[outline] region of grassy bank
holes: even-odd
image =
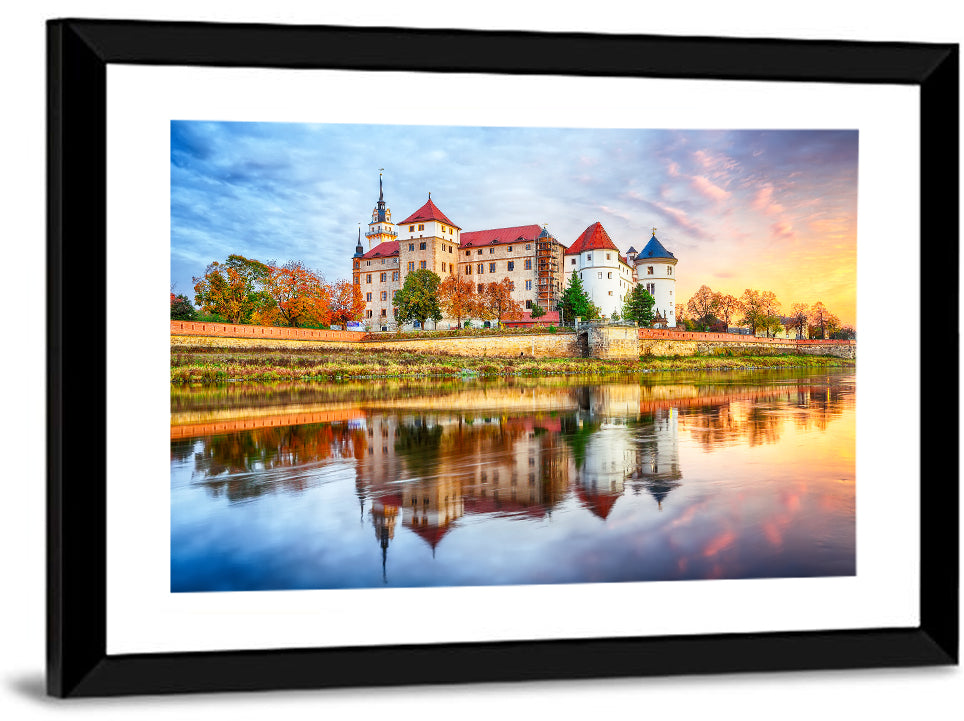
[[[372,378],[450,377],[470,376],[487,377],[504,376],[600,375],[670,371],[733,370],[765,368],[853,367],[856,361],[827,356],[780,355],[758,356],[716,356],[644,357],[635,361],[586,358],[520,358],[466,357],[372,350],[354,350],[339,352],[254,352],[250,351],[210,352],[171,352],[171,382],[176,383],[221,382],[231,380],[272,381],[327,381]]]

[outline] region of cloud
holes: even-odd
[[[692,187],[705,197],[714,201],[719,202],[728,199],[731,195],[731,193],[716,185],[707,178],[703,176],[693,176],[691,183]]]
[[[774,215],[782,213],[785,207],[779,203],[773,201],[774,186],[769,183],[760,188],[755,197],[752,205],[756,209],[768,215]]]
[[[770,226],[771,234],[773,238],[781,240],[795,239],[796,235],[791,223],[787,221],[780,221]]]

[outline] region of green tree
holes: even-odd
[[[546,315],[546,310],[537,304],[532,304],[530,311],[530,317],[534,319]]]
[[[577,317],[589,320],[591,303],[585,291],[578,273],[574,271],[571,275],[569,285],[564,289],[559,302],[559,308],[562,312],[565,321],[571,322]]]
[[[442,313],[439,303],[439,287],[441,280],[439,276],[430,270],[422,269],[411,272],[407,275],[402,288],[395,295],[395,318],[399,325],[415,321],[424,329],[426,320],[431,319],[437,323],[442,317]]]
[[[194,320],[197,315],[197,311],[186,296],[182,294],[175,295],[172,291],[170,295],[170,320]]]
[[[637,284],[627,296],[624,302],[623,315],[624,319],[633,321],[644,327],[648,327],[652,322],[654,317],[653,308],[655,300],[653,296],[647,291],[643,285]]]

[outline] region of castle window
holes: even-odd
[[[383,301],[387,300],[387,291],[382,291],[381,294],[381,300]]]
[[[576,258],[572,258],[571,261],[571,265],[576,265],[577,261]]]
[[[478,263],[477,270],[478,274],[483,274],[484,272],[484,264],[480,263],[479,265]]]
[[[496,271],[496,263],[489,263],[489,272],[491,273],[495,273]]]
[[[478,249],[477,252],[478,255],[480,255],[484,252],[483,251],[482,249]]]
[[[651,275],[654,274],[654,267],[652,266],[648,266],[647,269],[647,274]]]
[[[370,292],[366,294],[366,301],[369,302],[372,300],[372,292],[371,294]]]
[[[448,252],[451,253],[453,252],[453,250],[452,246],[449,246],[448,248]]]
[[[360,284],[360,277],[358,276],[357,275],[354,279],[355,286]]]
[[[381,311],[381,315],[382,317],[386,317],[387,313],[386,309],[382,307]]]
[[[408,261],[407,269],[410,271],[414,271],[415,267],[414,261],[410,261],[409,263]]]
[[[387,274],[385,273],[381,273],[380,276],[380,281],[382,282],[386,282],[387,278]]]
[[[468,264],[465,268],[465,274],[467,275],[471,275],[472,273],[472,266]]]
[[[597,275],[597,276],[600,280],[602,277],[602,272],[598,272]]]
[[[427,267],[427,261],[424,261],[424,260],[420,262],[420,269],[426,269]]]
[[[369,318],[373,317],[373,312],[372,310],[368,310],[367,313],[367,317]]]
[[[606,253],[606,260],[610,260],[611,259],[611,255],[610,253]]]
[[[667,275],[672,275],[672,266],[667,265]]]
[[[527,290],[531,290],[532,288],[532,281],[530,280],[526,280],[525,283],[525,289]]]
[[[673,293],[671,289],[669,292],[670,297],[671,296],[672,296]]]
[[[508,246],[507,251],[511,253],[513,249],[512,245]]]
[[[367,261],[366,262],[366,266],[370,266],[371,265],[371,261],[369,260]]]
[[[612,278],[612,274],[610,271],[607,275],[607,276],[610,280]]]
[[[398,281],[399,279],[399,273],[398,271],[394,271],[392,275],[392,280],[394,281]]]
[[[507,266],[508,271],[513,271],[514,269],[514,262],[512,261],[508,261]]]
[[[410,243],[409,246],[409,251],[414,251],[414,243]]]
[[[371,274],[367,274],[366,277],[366,283],[369,283],[369,285],[372,281],[372,276]]]
[[[532,301],[527,299],[525,305],[526,309],[531,309],[532,305]]]
[[[426,250],[426,244],[425,242],[421,242],[419,245],[419,250]]]
[[[524,267],[527,271],[532,269],[532,260],[530,259],[526,259],[524,263]]]
[[[414,232],[415,228],[414,225],[410,225],[412,226],[409,226],[409,232]]]
[[[472,251],[467,250],[465,251],[465,255],[466,257],[470,256],[471,252]]]
[[[418,230],[422,232],[425,228],[424,224],[419,224],[418,226]]]
[[[525,247],[526,250],[530,250],[531,248],[531,244],[526,244]]]
[[[612,296],[614,292],[610,291],[608,293],[609,296]]]
[[[494,254],[495,252],[495,248],[493,247],[489,249],[490,254]]]

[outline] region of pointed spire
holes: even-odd
[[[383,195],[382,176],[382,172],[379,172],[379,190],[380,188],[379,197],[379,203],[384,201]],[[378,170],[382,171],[384,170],[382,167]]]

